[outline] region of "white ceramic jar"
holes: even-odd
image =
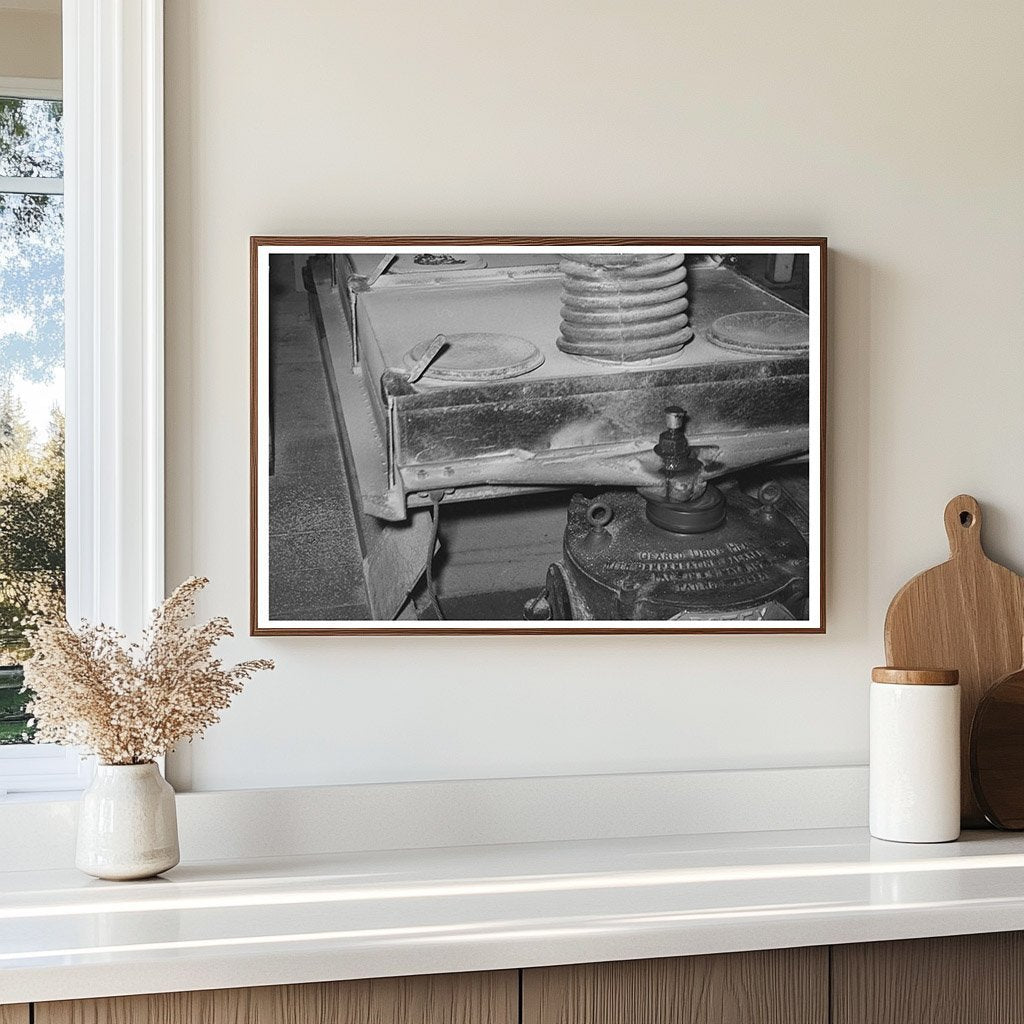
[[[874,838],[907,843],[932,843],[956,840],[960,833],[961,770],[960,749],[960,687],[956,670],[875,668],[872,673],[870,704],[870,832]]]
[[[80,800],[76,864],[80,870],[97,878],[113,880],[126,880],[152,877],[175,866],[180,860],[174,790],[164,779],[154,762],[138,765],[97,765],[94,778]]]

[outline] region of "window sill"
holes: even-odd
[[[7,802],[16,797],[47,799],[75,798],[91,781],[95,759],[81,756],[78,751],[50,744],[18,744],[0,746],[0,801]]]
[[[0,803],[5,805],[65,802],[77,801],[81,794],[81,790],[18,792],[8,792],[0,787]]]

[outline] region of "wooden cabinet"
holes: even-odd
[[[35,1004],[34,1024],[519,1024],[518,971],[429,976],[149,995]]]
[[[534,969],[523,971],[522,1024],[828,1024],[828,949],[820,947]]]
[[[832,947],[831,983],[833,1024],[1015,1024],[1024,1021],[1024,933],[998,933],[990,934],[884,942]]]
[[[142,1024],[1024,1024],[1024,932],[564,966],[511,971],[442,975],[37,1003],[32,1016],[28,1006],[0,1006],[0,1024]]]

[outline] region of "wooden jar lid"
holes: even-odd
[[[872,671],[872,681],[876,683],[911,685],[957,685],[959,681],[959,672],[955,669],[926,668],[906,669],[889,667],[874,667]]]

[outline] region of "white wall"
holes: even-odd
[[[910,574],[944,558],[943,504],[961,490],[983,501],[990,554],[1024,569],[1024,131],[1023,6],[1016,2],[658,2],[399,2],[168,0],[168,582],[198,570],[214,579],[204,610],[226,612],[242,631],[247,620],[247,237],[257,233],[827,234],[831,240],[828,633],[821,637],[689,637],[238,639],[229,654],[276,657],[278,670],[254,683],[192,755],[193,784],[198,789],[558,773],[857,763],[865,761],[868,669],[882,658],[881,628],[888,597]]]

